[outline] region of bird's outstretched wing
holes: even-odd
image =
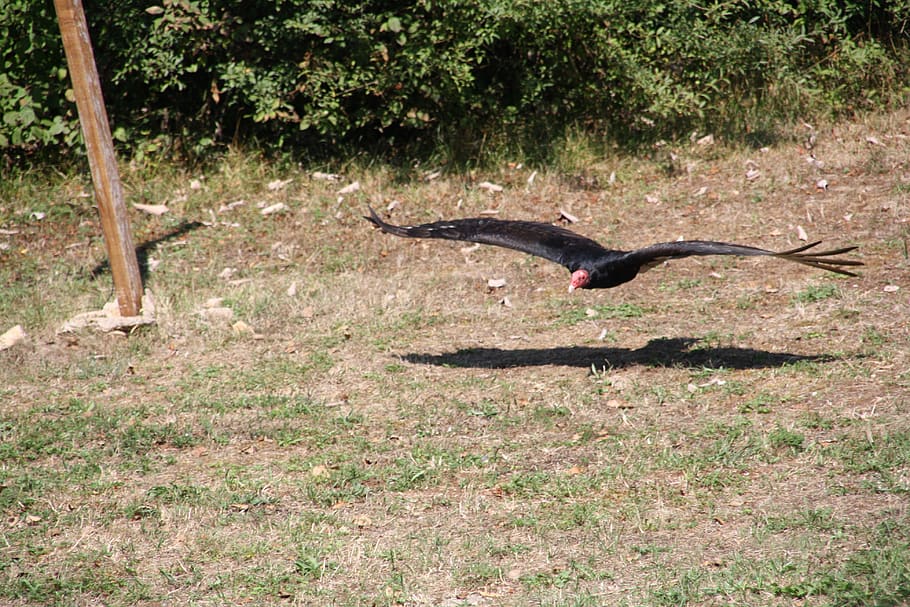
[[[791,250],[776,252],[748,246],[718,242],[694,240],[662,243],[652,245],[627,253],[625,261],[640,265],[642,271],[653,267],[667,260],[691,256],[722,255],[757,256],[769,256],[787,260],[849,276],[858,276],[852,272],[844,269],[841,266],[863,266],[863,262],[835,257],[855,250],[854,246],[825,251],[807,251],[819,245],[821,241],[814,242]]]
[[[595,241],[560,227],[544,223],[483,218],[472,218],[435,222],[412,226],[397,226],[384,222],[373,209],[369,208],[371,216],[365,217],[384,232],[399,236],[415,238],[436,238],[480,243],[513,249],[553,261],[574,270],[580,259],[597,259],[615,252],[609,251]]]

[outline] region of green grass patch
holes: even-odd
[[[812,285],[803,290],[796,293],[793,297],[793,302],[802,304],[819,302],[829,299],[842,297],[839,287],[833,284],[823,284],[821,285]]]
[[[562,309],[557,320],[557,324],[568,325],[574,325],[587,320],[604,320],[622,318],[638,318],[643,316],[650,310],[639,305],[630,303],[623,303],[619,304],[602,304],[583,308],[575,307],[567,310]],[[559,307],[561,308],[565,305],[561,303]]]

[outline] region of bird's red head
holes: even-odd
[[[583,269],[578,269],[572,273],[569,289],[568,289],[571,294],[576,288],[584,288],[590,283],[590,275],[588,271]]]

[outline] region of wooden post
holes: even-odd
[[[53,0],[57,15],[85,142],[110,266],[121,317],[140,315],[142,292],[142,284],[121,183],[97,70],[95,63],[85,16],[81,0]]]

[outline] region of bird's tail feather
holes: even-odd
[[[856,277],[856,274],[842,268],[843,265],[852,267],[864,265],[863,262],[846,259],[838,259],[833,256],[842,255],[858,248],[854,246],[825,251],[802,253],[818,245],[822,241],[817,241],[794,249],[773,254],[773,256],[817,268],[848,276]]]

